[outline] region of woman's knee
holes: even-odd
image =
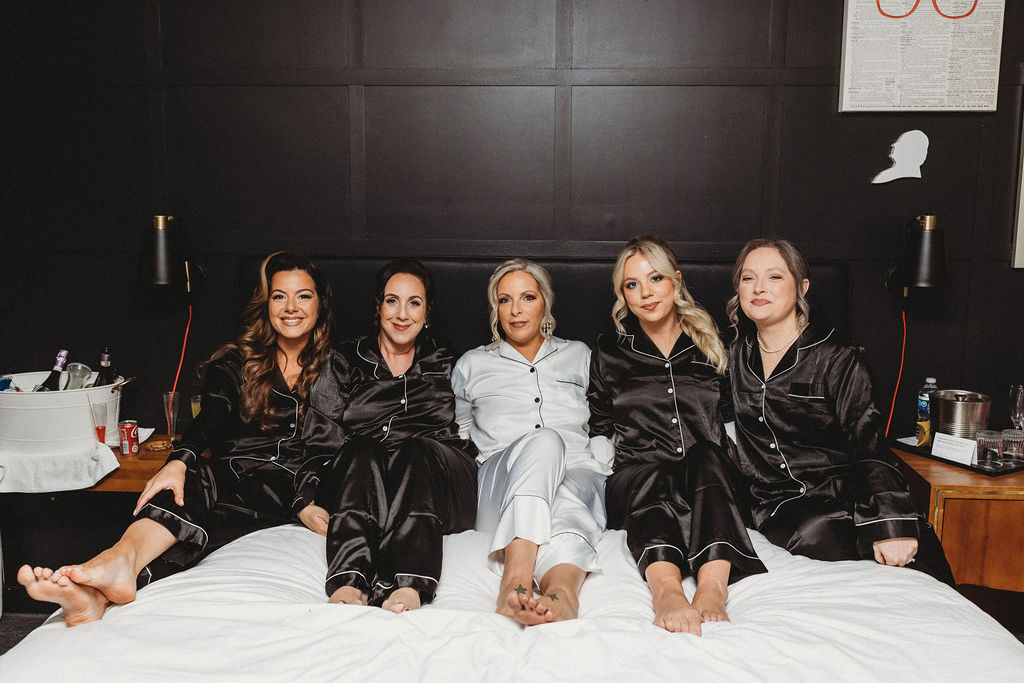
[[[565,444],[558,432],[549,428],[539,428],[521,437],[515,444],[515,460],[518,465],[533,468],[546,468],[564,470],[565,464]]]

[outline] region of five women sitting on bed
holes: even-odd
[[[553,293],[549,272],[532,261],[514,259],[499,266],[490,277],[487,290],[493,343],[469,351],[458,360],[453,377],[460,434],[471,437],[479,449],[477,529],[493,533],[489,556],[494,568],[503,567],[496,611],[526,625],[576,618],[579,605],[578,593],[588,572],[599,571],[596,546],[605,525],[603,486],[607,467],[592,457],[587,429],[589,414],[586,393],[591,351],[584,343],[554,338]]]
[[[328,540],[326,590],[331,602],[380,606],[399,613],[433,599],[442,564],[442,535],[473,527],[493,533],[488,560],[502,575],[496,611],[528,626],[577,617],[580,588],[589,572],[599,571],[596,546],[605,525],[605,475],[610,526],[627,531],[627,543],[650,589],[658,627],[699,634],[701,621],[726,621],[727,584],[764,569],[744,528],[746,518],[773,543],[818,560],[868,559],[920,569],[951,585],[954,580],[933,529],[917,515],[894,457],[885,445],[862,350],[829,328],[809,324],[807,267],[797,249],[783,240],[753,240],[744,247],[732,272],[736,293],[726,309],[738,336],[727,357],[712,318],[689,296],[672,250],[659,237],[639,236],[618,255],[613,274],[616,333],[600,336],[593,358],[586,344],[555,338],[551,276],[537,263],[517,258],[498,266],[487,285],[493,343],[468,351],[451,369],[454,355],[424,331],[433,305],[433,279],[420,262],[391,262],[377,276],[378,333],[331,348],[331,288],[311,261],[291,252],[272,253],[261,265],[259,286],[244,313],[244,331],[205,363],[202,411],[137,500],[137,519],[114,546],[85,563],[53,570],[23,566],[17,576],[33,598],[61,604],[68,626],[99,619],[109,604],[133,601],[140,572],[163,562],[186,566],[211,549],[209,526],[214,517],[232,520],[229,535],[299,519]],[[738,456],[724,432],[731,400],[735,402]],[[698,588],[690,603],[682,591],[682,575],[695,574]],[[731,397],[724,377],[731,365]]]
[[[261,263],[259,284],[243,314],[243,330],[236,341],[220,348],[205,365],[201,412],[175,446],[165,466],[148,482],[136,505],[137,517],[117,543],[84,564],[64,566],[55,571],[22,566],[17,577],[33,598],[60,604],[68,626],[100,619],[108,605],[126,603],[135,599],[137,579],[148,579],[150,564],[159,559],[177,567],[190,565],[210,549],[211,522],[216,518],[218,531],[236,537],[255,528],[294,521],[291,507],[295,492],[295,476],[307,456],[302,430],[310,402],[329,400],[323,370],[333,363],[331,287],[315,266],[302,255],[277,251]],[[211,458],[199,457],[209,448]]]
[[[435,301],[432,274],[417,260],[402,260],[389,263],[377,273],[375,297],[378,334],[344,341],[323,374],[327,390],[312,397],[306,432],[311,450],[329,455],[311,457],[301,469],[296,500],[299,517],[310,529],[327,537],[327,594],[333,603],[378,605],[395,613],[417,608],[433,599],[442,568],[442,536],[472,528],[476,509],[476,447],[459,437],[451,381],[454,352],[435,341],[426,330]]]
[[[736,476],[724,423],[723,406],[728,407],[727,355],[713,319],[694,302],[685,285],[674,253],[662,239],[644,234],[631,240],[617,257],[612,279],[616,301],[611,315],[618,333],[599,336],[592,361],[589,388],[591,434],[609,437],[615,444],[614,472],[608,477],[606,491],[609,527],[627,530],[627,544],[651,590],[656,625],[670,631],[701,634],[701,622],[726,620],[727,584],[744,576],[766,571],[753,548],[732,488]],[[691,604],[682,591],[682,575],[691,574],[697,577],[697,589]]]
[[[934,530],[916,512],[894,456],[884,442],[882,418],[872,400],[872,386],[863,350],[840,336],[835,329],[810,323],[806,294],[809,288],[808,271],[802,255],[788,241],[762,238],[746,243],[733,269],[734,295],[726,309],[738,336],[730,350],[731,379],[735,406],[740,467],[749,485],[754,525],[773,543],[795,553],[823,560],[874,559],[881,564],[915,567],[953,586],[952,574]]]

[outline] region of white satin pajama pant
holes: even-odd
[[[480,467],[478,473],[478,500],[476,530],[494,532],[488,556],[493,570],[501,574],[505,548],[516,536],[539,545],[534,575],[538,581],[554,566],[565,563],[574,565],[586,572],[599,572],[596,547],[605,526],[604,475],[587,467],[567,462],[564,442],[555,429],[541,428],[521,436],[503,451],[488,458]]]

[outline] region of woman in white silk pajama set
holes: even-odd
[[[479,450],[477,530],[494,532],[488,557],[503,574],[497,611],[528,625],[577,616],[578,590],[587,573],[598,571],[596,546],[605,525],[603,491],[612,444],[601,436],[594,447],[607,457],[602,463],[593,457],[588,429],[589,411],[586,396],[591,355],[587,345],[550,336],[554,323],[549,311],[553,297],[547,272],[534,263],[517,259],[498,267],[489,286],[493,322],[504,332],[504,338],[465,353],[456,365],[452,380],[456,401],[456,417],[462,438],[472,438]],[[540,586],[540,598],[533,598],[533,584]]]

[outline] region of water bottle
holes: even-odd
[[[924,447],[930,445],[931,441],[930,406],[930,397],[932,392],[938,389],[935,377],[927,377],[924,384],[917,393],[916,406],[917,404],[917,446]]]

